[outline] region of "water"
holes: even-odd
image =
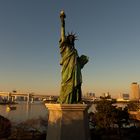
[[[44,104],[40,102],[30,103],[27,104],[26,102],[20,102],[19,104],[13,105],[17,107],[16,110],[7,111],[6,107],[8,106],[6,105],[0,105],[0,115],[1,115],[9,119],[10,121],[18,123],[21,122],[25,121],[29,119],[38,119],[40,117],[46,118],[47,120],[47,110]],[[89,109],[88,112],[94,112],[96,110],[95,107],[97,105],[93,104]],[[117,105],[119,107],[124,107],[127,105],[122,103],[116,103],[118,104],[114,104]]]
[[[44,104],[39,102],[33,103],[20,102],[20,103],[13,106],[16,106],[16,110],[13,110],[9,111],[5,108],[7,108],[7,105],[0,105],[0,115],[1,115],[9,119],[10,121],[18,123],[21,122],[25,121],[29,119],[36,119],[40,117],[47,118],[47,110]]]

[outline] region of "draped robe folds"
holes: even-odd
[[[75,46],[71,45],[65,41],[64,42],[60,42],[60,48],[61,60],[60,65],[62,66],[61,75],[62,79],[61,84],[61,90],[60,95],[58,99],[59,104],[60,103],[64,103],[68,104],[77,103],[81,101],[81,87],[82,81],[81,68],[84,66],[81,66],[80,59],[78,55],[77,50],[73,47]]]

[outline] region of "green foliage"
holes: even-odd
[[[113,126],[118,126],[118,128],[124,127],[123,126],[124,124],[128,124],[129,116],[127,108],[121,109],[123,108],[118,108],[115,106],[114,106],[112,101],[104,99],[100,100],[100,101],[96,103],[96,111],[95,113],[91,113],[90,116],[90,122],[93,122],[94,125],[91,126],[94,126],[96,128],[102,128],[107,129],[115,127]]]
[[[129,111],[138,111],[140,108],[140,104],[137,102],[132,101],[128,103],[127,106]]]
[[[123,127],[123,124],[127,125],[129,120],[129,115],[127,107],[123,109],[121,108],[123,107],[118,107],[120,108],[115,108],[114,112],[112,114],[113,122],[118,125],[119,128]]]
[[[97,112],[95,114],[96,119],[97,127],[102,128],[107,128],[107,129],[111,127],[111,124],[113,120],[112,119],[112,112],[113,112],[115,108],[116,107],[112,105],[112,102],[104,99],[102,99],[102,100],[98,102],[96,108]]]

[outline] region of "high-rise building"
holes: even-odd
[[[125,93],[123,93],[122,96],[123,100],[129,100],[129,94]]]
[[[138,84],[136,83],[138,82],[133,82],[131,85],[130,99],[131,100],[139,100],[140,98],[140,89]]]

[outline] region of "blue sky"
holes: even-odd
[[[140,15],[139,17],[140,9],[140,0],[66,0],[15,0],[1,0],[0,3],[0,76],[1,82],[0,87],[0,91],[8,91],[17,90],[23,92],[31,92],[47,94],[59,94],[61,78],[61,68],[59,64],[60,58],[58,42],[60,37],[60,23],[59,14],[61,9],[65,10],[67,16],[66,21],[66,31],[72,31],[77,33],[79,39],[75,45],[80,55],[83,54],[89,56],[89,63],[85,65],[84,69],[82,70],[83,76],[83,86],[82,84],[83,93],[90,92],[95,92],[97,96],[105,92],[110,92],[113,96],[117,96],[121,93],[130,93],[130,85],[132,82],[136,82],[140,83]]]

